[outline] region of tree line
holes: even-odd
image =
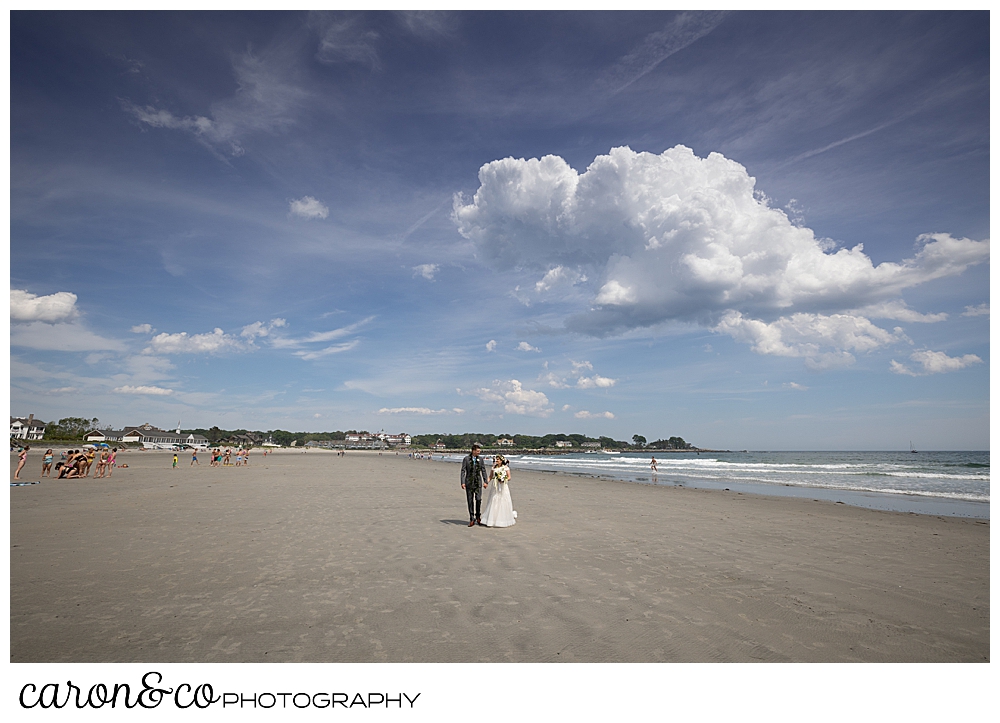
[[[411,435],[412,447],[431,447],[440,442],[450,449],[468,449],[475,441],[485,447],[499,447],[499,439],[511,439],[517,449],[540,449],[556,447],[555,442],[570,442],[574,448],[597,445],[605,449],[628,449],[641,448],[655,450],[683,450],[696,448],[680,437],[675,436],[650,442],[642,435],[633,435],[631,443],[605,436],[591,437],[580,434],[548,434],[540,436],[516,434],[467,433],[458,434],[433,434]],[[184,429],[181,433],[202,435],[213,444],[238,435],[254,435],[264,440],[269,439],[280,446],[301,446],[309,442],[331,442],[344,441],[348,434],[370,434],[363,430],[353,430],[326,432],[293,432],[277,429],[264,432],[244,429],[223,429],[217,426],[207,428]],[[44,440],[79,440],[93,430],[111,430],[111,425],[101,425],[99,418],[68,417],[46,425]]]

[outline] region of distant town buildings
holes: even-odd
[[[10,418],[10,437],[14,439],[22,439],[28,441],[34,441],[43,439],[46,424],[40,420],[34,419],[34,415],[30,414],[28,418]]]
[[[514,440],[507,438],[501,438],[497,440],[497,445],[503,447],[514,447]]]
[[[570,441],[555,441],[554,444],[555,447],[560,448],[572,447],[573,443]]]
[[[357,448],[374,448],[386,446],[397,447],[405,447],[411,445],[411,435],[405,433],[395,434],[388,434],[384,432],[373,433],[363,432],[346,434],[344,442],[348,445]]]

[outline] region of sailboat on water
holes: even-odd
[[[917,451],[914,447],[912,443],[912,441],[910,441],[910,452],[915,454]]]

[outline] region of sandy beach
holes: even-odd
[[[469,528],[458,465],[392,455],[284,450],[264,458],[256,451],[249,468],[231,468],[189,467],[190,455],[181,455],[179,469],[171,469],[169,452],[127,452],[118,458],[129,465],[109,479],[51,480],[10,490],[11,662],[694,662],[703,661],[984,662],[989,660],[989,522],[874,511],[826,502],[618,482],[559,474],[514,471],[511,492],[519,522],[507,529]],[[37,480],[41,456],[33,449],[22,479]]]

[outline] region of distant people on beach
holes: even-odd
[[[48,449],[43,457],[41,477],[49,477],[51,473],[53,461],[53,449]]]
[[[197,455],[197,451],[196,449],[192,451],[191,462],[189,466],[193,466],[197,465],[200,466],[200,463],[198,462]]]
[[[658,472],[657,465],[657,461],[654,456],[653,458],[652,456],[650,466],[651,470],[654,474]]]

